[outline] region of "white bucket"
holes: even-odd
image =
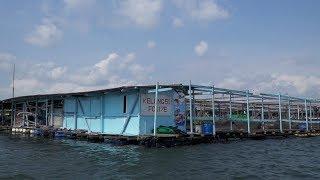
[[[202,125],[195,125],[195,133],[202,134]]]

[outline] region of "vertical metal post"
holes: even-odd
[[[100,114],[101,128],[101,133],[105,132],[104,131],[104,96],[105,95],[101,94],[100,99]]]
[[[282,114],[281,99],[281,94],[278,95],[279,107],[279,124],[280,132],[282,133],[283,132],[282,123]]]
[[[300,109],[299,105],[297,105],[297,110],[298,116],[297,117],[299,121],[300,119]]]
[[[13,112],[13,107],[14,109],[13,102],[14,102],[12,98],[11,105],[11,120],[10,125],[13,126],[14,126],[14,122],[13,117],[14,117]]]
[[[307,104],[307,99],[305,99],[305,119],[306,127],[306,131],[309,131],[308,122],[308,117]]]
[[[23,105],[23,112],[26,112],[27,106],[27,102],[24,102]],[[25,120],[27,119],[27,115],[25,114],[23,114],[23,124],[25,124]],[[29,127],[28,121],[27,124]]]
[[[53,115],[54,105],[54,101],[52,98],[51,102],[50,111],[50,125],[53,126]]]
[[[15,126],[16,123],[16,103],[14,100],[13,111],[13,120]]]
[[[48,99],[46,99],[45,106],[46,109],[45,110],[46,117],[45,122],[46,120],[46,126],[48,126]]]
[[[77,126],[78,122],[77,123],[78,118],[77,120],[78,114],[78,102],[79,104],[78,100],[79,101],[77,97],[75,99],[75,106],[74,121],[75,121],[74,124],[74,129],[77,130]]]
[[[35,107],[36,105],[35,112],[35,126],[37,126],[38,120],[38,99],[36,99]]]
[[[229,101],[229,113],[230,127],[231,132],[233,129],[232,112],[232,94],[230,94]]]
[[[291,115],[291,102],[289,97],[288,104],[288,114],[289,126],[289,130],[293,129],[292,128],[292,124]]]
[[[158,104],[158,92],[159,84],[157,81],[156,88],[155,96],[154,109],[155,107],[154,112],[154,133],[153,133],[155,137],[156,135],[157,122],[157,118]]]
[[[190,133],[193,134],[193,108],[192,103],[193,105],[192,100],[193,102],[192,97],[192,90],[191,81],[189,81],[189,107],[190,113],[189,111],[190,115]]]
[[[247,131],[249,135],[251,133],[250,126],[250,117],[249,110],[250,112],[249,107],[249,91],[248,89],[246,94],[247,104]]]
[[[2,125],[4,125],[4,105],[2,101],[1,103],[1,115]]]
[[[310,100],[309,107],[309,116],[310,126],[310,130],[312,130],[312,113],[311,102]]]
[[[11,108],[11,126],[15,125],[12,123],[14,122],[15,124],[14,120],[15,122],[15,111],[14,107],[15,109],[14,105],[15,89],[15,64],[13,64],[13,68],[12,79],[12,93]]]
[[[212,90],[212,116],[213,130],[213,134],[214,136],[216,131],[215,120],[215,89],[213,85]]]
[[[261,100],[261,106],[262,104],[261,109],[261,118],[263,131],[265,131],[265,127],[264,116],[264,98],[262,95]]]

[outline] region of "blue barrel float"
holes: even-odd
[[[213,133],[213,127],[212,123],[204,123],[202,127],[202,133],[205,135],[212,135]]]
[[[307,128],[305,127],[307,126],[306,123],[300,123],[299,126],[299,130],[302,131],[306,131]]]

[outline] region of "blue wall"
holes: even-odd
[[[110,93],[103,95],[98,94],[85,97],[74,97],[66,98],[64,103],[64,107],[65,115],[64,120],[63,127],[74,130],[75,129],[80,129],[87,130],[92,132],[96,132],[108,134],[121,134],[128,116],[131,116],[130,120],[124,133],[124,135],[139,135],[139,98],[138,91],[134,92],[121,93],[119,92]],[[123,111],[124,101],[123,103],[124,96],[127,96],[127,111],[125,114]],[[130,115],[130,112],[133,108],[133,113]],[[75,114],[77,114],[76,117],[77,121],[75,121]]]
[[[152,134],[154,117],[152,115],[142,116],[140,112],[141,107],[140,100],[140,96],[142,93],[146,93],[146,90],[137,90],[127,92],[114,92],[101,95],[102,94],[95,94],[84,97],[70,97],[65,99],[64,104],[64,109],[65,113],[63,127],[69,129],[81,129],[99,133],[120,135],[121,134],[128,116],[131,117],[123,135],[137,135]],[[175,126],[174,116],[173,112],[168,115],[163,116],[159,115],[157,118],[157,126],[163,125],[166,126]],[[123,99],[125,95],[127,98],[127,113],[123,113]],[[161,92],[171,97],[173,96],[173,92]],[[132,114],[129,113],[133,110]]]

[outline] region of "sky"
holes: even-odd
[[[320,0],[270,0],[266,1],[246,0],[113,0],[106,1],[94,0],[38,0],[30,1],[8,0],[0,2],[0,99],[11,98],[12,76],[12,64],[16,65],[15,90],[16,96],[44,93],[74,92],[107,88],[120,86],[154,84],[158,81],[162,84],[183,83],[187,85],[190,79],[194,84],[213,85],[217,87],[251,91],[255,93],[280,93],[294,96],[320,98],[320,70]]]

